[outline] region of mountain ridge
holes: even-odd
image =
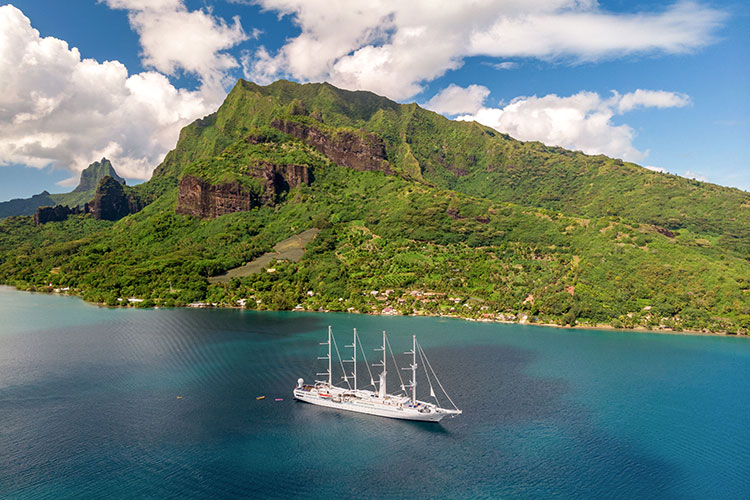
[[[180,170],[172,168],[172,159],[186,149],[198,157],[180,158],[179,164],[186,165],[204,155],[213,155],[255,128],[279,118],[309,126],[338,130],[371,132],[384,138],[387,158],[399,175],[437,187],[457,190],[489,199],[539,207],[583,217],[616,216],[673,230],[683,228],[712,232],[723,237],[723,246],[746,253],[750,250],[750,234],[741,221],[750,219],[750,194],[743,191],[649,170],[634,164],[600,155],[588,155],[534,142],[521,142],[475,122],[456,122],[413,104],[401,105],[366,91],[345,91],[326,84],[299,84],[281,80],[264,87],[240,79],[217,112],[186,127],[177,146],[154,172],[154,176],[180,176]],[[708,217],[703,206],[697,206],[690,197],[698,195],[721,197]],[[363,103],[364,110],[340,103],[341,96]],[[721,214],[733,211],[735,220]]]
[[[111,177],[121,184],[125,184],[125,179],[119,176],[109,160],[103,157],[100,161],[91,163],[88,167],[81,172],[79,183],[74,190],[68,193],[51,194],[45,190],[41,193],[28,198],[14,199],[0,203],[0,219],[13,216],[26,215],[33,215],[41,207],[53,207],[59,205],[67,206],[71,209],[89,202],[94,196],[97,186],[104,177]]]
[[[292,309],[447,315],[479,319],[719,331],[746,334],[750,328],[750,266],[748,255],[747,193],[653,172],[619,160],[518,141],[476,123],[454,122],[412,104],[402,105],[371,93],[340,90],[328,84],[299,84],[282,81],[263,87],[241,79],[216,112],[183,128],[177,143],[147,182],[128,189],[143,209],[118,221],[95,220],[86,214],[36,227],[26,218],[12,218],[0,223],[0,281],[26,289],[44,289],[50,283],[71,288],[88,300],[111,305],[127,304],[126,297],[143,298],[141,305],[184,305],[195,302],[266,309]],[[313,227],[321,231],[299,262],[275,262],[269,270],[219,284],[207,279],[252,261],[283,240]]]

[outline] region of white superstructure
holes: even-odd
[[[327,375],[326,380],[318,380],[313,384],[305,384],[300,377],[294,390],[294,397],[301,401],[337,409],[392,418],[432,422],[437,422],[446,416],[455,416],[463,413],[456,406],[444,390],[428,361],[421,347],[413,336],[412,350],[405,353],[412,356],[410,367],[404,369],[412,372],[411,381],[405,385],[398,370],[397,372],[401,385],[401,394],[388,394],[386,385],[387,365],[387,353],[390,346],[385,331],[382,346],[375,351],[382,351],[382,361],[372,366],[383,368],[376,385],[369,364],[365,361],[370,379],[369,387],[377,390],[360,389],[357,385],[357,358],[358,336],[355,328],[352,345],[345,346],[353,349],[352,359],[342,360],[330,326],[328,333],[328,341],[320,344],[328,346],[328,354],[318,359],[327,360],[328,367],[327,371],[316,375]],[[430,389],[430,396],[435,399],[435,403],[417,400],[416,396],[417,356],[422,360],[422,364]],[[332,346],[335,350],[343,373],[342,379],[347,387],[333,385],[333,365]],[[433,378],[453,406],[449,409],[440,407],[432,384]],[[352,363],[352,374],[347,373],[343,363]],[[391,349],[394,367],[398,369]],[[364,359],[364,352],[360,342],[359,346]],[[408,388],[412,396],[406,395]]]

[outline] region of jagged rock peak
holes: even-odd
[[[79,184],[75,189],[74,192],[90,191],[95,189],[104,177],[109,176],[121,184],[125,184],[125,180],[117,174],[117,173],[109,160],[103,157],[100,161],[91,163],[86,169],[82,171]]]

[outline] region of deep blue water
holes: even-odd
[[[80,498],[546,498],[750,498],[750,339],[668,335],[630,332],[567,330],[515,325],[483,324],[434,318],[380,317],[339,314],[265,313],[224,310],[114,310],[92,306],[74,298],[23,293],[0,287],[0,498],[41,499]],[[323,368],[318,360],[328,324],[332,324],[341,348],[356,325],[373,362],[381,329],[387,329],[395,351],[408,350],[412,332],[417,334],[441,379],[465,415],[436,424],[421,424],[339,412],[292,401],[291,392],[298,377],[310,380]]]

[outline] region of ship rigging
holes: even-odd
[[[356,329],[353,329],[352,345],[343,346],[352,349],[352,359],[342,359],[332,330],[329,325],[327,342],[320,343],[327,346],[327,355],[317,358],[327,361],[327,371],[315,374],[326,378],[322,380],[317,380],[312,384],[305,384],[303,378],[299,379],[293,393],[295,399],[313,404],[341,410],[399,419],[433,422],[438,422],[447,416],[454,417],[462,413],[447,393],[432,367],[416,337],[412,335],[412,349],[404,353],[411,356],[411,361],[408,367],[399,369],[388,338],[384,330],[382,334],[382,345],[374,351],[382,353],[382,360],[371,366],[381,369],[376,383]],[[434,402],[428,402],[417,399],[417,373],[421,363],[429,388],[429,393]],[[401,392],[394,394],[387,393],[388,356],[390,352],[391,362],[399,378]],[[358,346],[368,372],[371,390],[358,387]],[[341,369],[343,385],[334,385],[333,380],[333,356],[334,350]],[[437,397],[433,380],[452,408],[443,408]],[[401,374],[402,370],[411,371],[411,380],[405,383]],[[346,370],[345,363],[352,363],[351,373]]]

